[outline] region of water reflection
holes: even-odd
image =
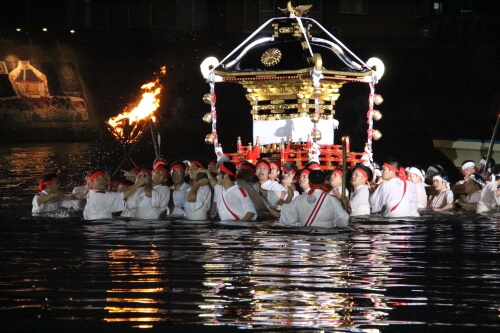
[[[167,273],[161,263],[165,254],[162,250],[157,249],[157,243],[165,243],[165,239],[158,236],[156,228],[149,227],[145,221],[117,221],[102,221],[84,225],[85,236],[88,249],[99,248],[87,252],[87,261],[93,271],[102,272],[105,263],[110,280],[107,284],[106,295],[106,304],[103,309],[109,313],[102,319],[107,322],[133,322],[132,327],[145,328],[153,327],[152,323],[167,320],[165,313],[160,307],[165,301],[157,297],[165,293],[165,277]]]
[[[203,294],[206,302],[199,307],[210,312],[200,315],[212,324],[218,324],[239,322],[251,326],[282,326],[351,329],[363,324],[375,324],[379,318],[387,316],[390,309],[384,302],[384,285],[391,269],[388,260],[389,251],[385,249],[388,242],[372,237],[357,240],[356,245],[361,244],[365,241],[376,249],[362,247],[361,251],[353,247],[348,235],[335,234],[332,238],[319,236],[282,234],[278,232],[258,232],[245,234],[222,232],[208,250],[210,260],[204,266],[207,274],[203,284],[208,288]]]

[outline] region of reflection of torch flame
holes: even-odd
[[[123,143],[131,143],[137,140],[142,135],[145,125],[149,119],[159,107],[160,103],[159,97],[162,90],[161,78],[166,74],[166,67],[162,67],[155,80],[155,81],[147,83],[140,87],[144,91],[141,99],[136,106],[129,110],[127,106],[121,114],[111,118],[107,122],[110,131],[116,139]]]

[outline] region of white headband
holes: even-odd
[[[464,171],[468,168],[470,167],[474,167],[476,166],[474,162],[468,162],[464,164],[463,164],[461,168],[462,168],[463,172]]]
[[[433,177],[433,180],[440,180],[446,184],[446,188],[449,189],[450,189],[450,183],[441,177],[442,176],[437,175]]]
[[[437,175],[433,177],[433,180],[440,180],[444,182],[448,182],[440,176],[438,175]]]
[[[486,160],[485,159],[481,159],[479,162],[479,164],[487,165],[486,164]]]
[[[422,174],[421,170],[418,170],[420,169],[414,167],[410,167],[408,170],[408,172],[412,173],[416,175],[422,179],[423,182],[425,179],[424,175]]]

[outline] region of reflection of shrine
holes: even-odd
[[[216,243],[210,241],[209,258],[205,266],[206,277],[203,283],[207,290],[202,293],[205,300],[199,307],[207,312],[201,315],[210,324],[221,324],[236,323],[250,327],[305,327],[349,329],[376,323],[387,315],[388,306],[384,303],[383,282],[387,279],[390,269],[386,264],[388,252],[381,249],[380,255],[372,261],[365,262],[362,253],[359,261],[353,254],[348,241],[339,235],[334,238],[316,236],[268,234],[266,236],[255,234],[235,239],[230,231],[226,237],[223,232],[219,232]],[[369,275],[374,277],[368,281],[362,277]],[[384,245],[377,241],[377,248]],[[241,247],[241,251],[233,250]],[[228,249],[228,241],[231,245]]]

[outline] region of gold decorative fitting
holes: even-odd
[[[321,131],[320,131],[316,129],[314,129],[312,134],[312,138],[314,141],[318,141],[322,139],[322,135]]]
[[[318,113],[314,113],[310,115],[311,121],[312,122],[314,123],[318,123],[320,119],[320,115]]]
[[[312,61],[315,66],[315,69],[319,71],[322,70],[322,59],[321,54],[317,53],[315,53],[312,58]]]
[[[294,29],[294,27],[280,27],[279,29],[279,33],[282,34],[289,34],[293,33]]]
[[[283,13],[288,14],[291,16],[293,15],[299,17],[305,17],[310,9],[311,9],[312,5],[301,5],[294,7],[293,8],[292,3],[293,2],[289,1],[286,8],[282,8],[278,7],[278,9],[282,11]]]
[[[215,136],[211,133],[209,134],[207,134],[205,138],[205,142],[208,144],[214,144],[215,138]]]
[[[379,121],[382,117],[382,113],[378,110],[374,110],[373,113],[373,118],[375,121]]]
[[[382,104],[384,101],[383,97],[381,95],[377,94],[375,94],[373,99],[375,104],[378,105]]]
[[[213,101],[213,97],[211,93],[208,93],[204,95],[203,98],[204,103],[209,104],[211,104]]]
[[[314,91],[314,97],[320,97],[322,95],[322,91],[321,88],[315,88]]]
[[[202,118],[204,122],[208,123],[212,123],[212,115],[211,113],[207,113],[202,117],[204,118]]]
[[[272,48],[267,50],[262,54],[261,58],[261,62],[267,67],[273,66],[279,63],[282,57],[282,54],[280,50],[276,48]]]

